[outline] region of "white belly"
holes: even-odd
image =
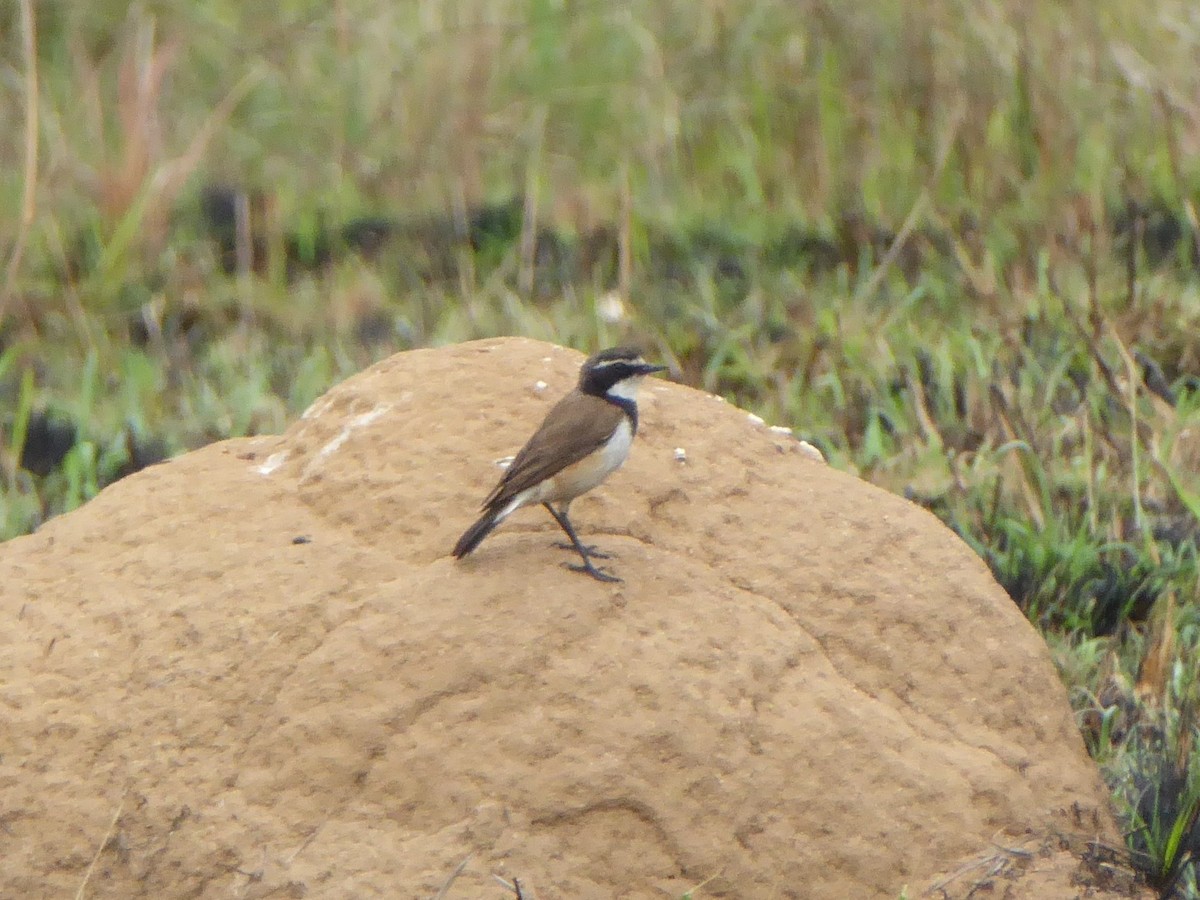
[[[633,434],[629,419],[624,417],[608,441],[599,452],[595,452],[535,486],[517,495],[498,515],[497,520],[502,520],[517,509],[528,505],[548,502],[553,503],[566,503],[597,486],[622,464],[628,456],[632,444]]]
[[[598,486],[614,471],[622,465],[628,456],[633,440],[632,428],[627,417],[623,417],[620,423],[607,443],[601,450],[568,467],[544,483],[537,502],[566,502]]]

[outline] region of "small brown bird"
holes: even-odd
[[[594,566],[592,559],[608,556],[581,543],[567,515],[570,502],[599,485],[626,460],[638,425],[637,390],[644,376],[664,370],[664,366],[648,364],[635,348],[621,347],[601,351],[583,362],[577,386],[551,409],[537,431],[523,447],[482,505],[484,515],[461,536],[452,553],[458,559],[473,551],[492,530],[516,510],[538,502],[545,507],[570,539],[571,545],[582,556],[583,564],[568,567],[609,583],[620,579]]]

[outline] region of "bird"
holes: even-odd
[[[483,515],[460,537],[451,554],[458,560],[472,552],[500,523],[518,509],[538,503],[544,506],[571,541],[558,546],[579,552],[583,564],[567,566],[603,582],[618,582],[622,579],[595,566],[593,558],[605,559],[608,555],[582,544],[567,514],[572,501],[596,487],[625,462],[638,428],[637,390],[645,376],[666,370],[665,366],[647,363],[638,348],[623,346],[599,351],[582,363],[576,387],[551,408],[538,429],[518,453],[482,504]]]

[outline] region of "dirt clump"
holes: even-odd
[[[501,339],[396,355],[332,389],[282,436],[226,441],[130,476],[35,534],[0,546],[0,709],[0,896],[132,897],[396,896],[509,897],[496,875],[541,898],[681,897],[895,898],[1010,840],[1065,833],[1119,843],[1096,769],[1086,754],[1046,648],[979,559],[927,511],[805,456],[798,442],[709,395],[657,379],[643,389],[640,430],[627,465],[571,509],[584,540],[610,552],[624,584],[606,585],[567,570],[556,524],[541,509],[521,510],[463,562],[448,553],[498,474],[491,461],[516,451],[553,401],[572,387],[582,355],[533,340]]]

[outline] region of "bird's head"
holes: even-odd
[[[647,375],[665,370],[665,366],[647,363],[638,349],[629,347],[618,347],[600,351],[586,360],[580,371],[579,387],[582,392],[596,396],[611,396],[633,400],[641,380]]]

